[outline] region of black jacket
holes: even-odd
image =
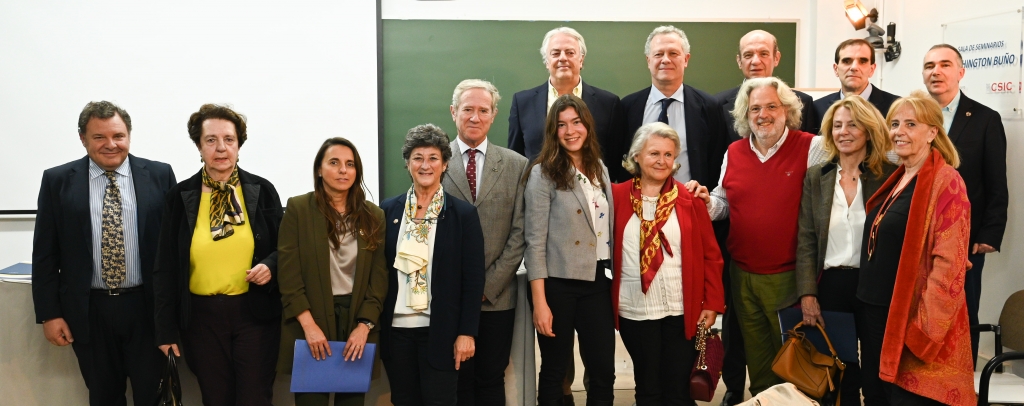
[[[171,344],[180,344],[179,330],[187,329],[190,318],[190,294],[189,286],[190,264],[190,249],[197,219],[202,191],[202,171],[179,184],[167,192],[154,273],[156,339],[158,345]],[[252,266],[262,263],[270,268],[272,275],[271,281],[263,286],[251,284],[245,298],[246,306],[258,320],[281,319],[281,303],[277,280],[277,253],[278,231],[283,212],[278,192],[269,181],[238,168],[245,206],[246,220],[250,222],[255,245]]]
[[[721,118],[719,101],[705,92],[683,84],[683,95],[686,135],[685,140],[691,178],[712,190],[718,183],[723,159],[730,142],[725,123]],[[623,154],[628,153],[636,131],[642,126],[645,107],[652,88],[649,86],[622,99],[621,117],[618,121],[624,123],[624,131],[621,136],[624,143],[622,147]],[[609,167],[614,165],[621,167],[618,161],[610,162],[606,161]]]
[[[1006,166],[1007,141],[1000,114],[961,93],[961,99],[949,130],[949,137],[956,147],[960,156],[961,164],[958,170],[965,183],[971,208],[970,244],[981,243],[990,245],[999,251],[1007,221],[1008,193]]]
[[[428,362],[438,370],[454,371],[454,344],[458,335],[476,336],[478,331],[484,284],[484,241],[478,213],[473,205],[444,193],[445,203],[436,225],[435,239],[433,248],[430,287],[430,320],[428,345],[429,349]],[[399,286],[398,271],[393,265],[396,257],[398,234],[404,212],[406,194],[401,194],[385,201],[379,206],[384,210],[386,228],[385,243],[385,256],[389,277],[388,291],[381,316],[381,359],[390,360],[390,335]],[[405,367],[416,368],[414,364]]]
[[[876,107],[884,118],[887,115],[892,103],[900,97],[890,93],[872,85],[872,90],[867,101]],[[820,128],[824,125],[823,120],[827,111],[835,102],[839,100],[841,96],[841,92],[835,92],[814,101],[814,106],[817,114],[816,121]]]
[[[94,273],[89,195],[89,158],[85,157],[45,171],[39,193],[32,254],[32,289],[37,323],[56,318],[64,318],[77,343],[89,343],[89,303],[92,278]],[[153,304],[153,266],[165,193],[176,183],[172,168],[167,164],[129,155],[136,201],[137,231],[140,262],[139,266],[146,298],[146,306],[151,309]]]

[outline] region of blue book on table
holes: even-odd
[[[329,341],[332,355],[323,360],[318,361],[313,357],[306,340],[295,340],[293,369],[291,384],[291,392],[296,393],[312,392],[317,393],[364,393],[369,391],[375,353],[376,345],[371,343],[366,344],[362,358],[351,361],[345,361],[343,355],[346,342]]]

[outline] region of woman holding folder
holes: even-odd
[[[279,281],[283,307],[283,320],[278,369],[282,373],[291,373],[296,339],[305,339],[314,359],[322,360],[329,356],[342,356],[347,361],[362,358],[366,344],[379,342],[378,324],[388,286],[383,247],[384,223],[382,210],[365,199],[362,164],[358,151],[348,139],[338,137],[326,140],[317,153],[313,167],[314,192],[290,198],[281,225],[278,248],[279,260]],[[328,405],[329,393],[295,393],[295,405]],[[335,405],[363,405],[364,393],[335,394]],[[346,341],[343,354],[332,353],[327,341]],[[379,357],[375,357],[374,377],[379,375]]]

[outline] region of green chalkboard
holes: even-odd
[[[453,138],[457,135],[449,110],[453,89],[462,79],[477,78],[494,82],[502,97],[496,118],[489,134],[490,142],[503,146],[507,145],[508,111],[513,93],[543,84],[548,75],[539,51],[544,34],[552,28],[569,25],[584,35],[588,50],[581,75],[588,84],[625,96],[652,84],[642,50],[647,36],[657,26],[671,24],[685,31],[691,45],[691,55],[685,76],[685,83],[712,94],[737,86],[743,79],[735,60],[740,37],[754,29],[765,29],[777,37],[783,58],[773,73],[789,83],[794,83],[796,23],[724,22],[581,22],[513,21],[383,20],[383,114],[381,164],[382,200],[407,191],[411,181],[401,156],[401,148],[407,130],[418,124],[435,123]]]

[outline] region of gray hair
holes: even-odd
[[[671,25],[661,26],[654,29],[649,35],[645,44],[644,53],[645,55],[649,56],[651,51],[650,46],[651,42],[655,36],[665,34],[676,34],[681,38],[683,54],[689,54],[691,49],[686,34],[681,30]]]
[[[542,60],[545,65],[548,63],[547,59],[548,57],[547,50],[550,39],[556,34],[562,33],[570,36],[577,40],[580,48],[579,50],[581,58],[585,57],[587,53],[587,50],[584,39],[581,34],[572,28],[568,27],[558,27],[547,32],[542,42],[540,52],[542,56]]]
[[[467,79],[460,82],[456,87],[453,93],[452,102],[452,107],[458,108],[463,94],[467,91],[473,89],[483,89],[490,93],[492,100],[491,109],[495,110],[500,99],[501,98],[497,89],[493,84],[485,80],[477,79]]]
[[[787,111],[786,118],[786,127],[793,129],[800,129],[803,104],[791,88],[783,81],[776,77],[765,77],[763,78],[755,78],[746,80],[740,88],[737,97],[734,109],[730,112],[735,121],[734,128],[741,137],[748,137],[752,132],[748,119],[749,95],[755,89],[770,86],[775,88],[778,97]]]
[[[406,136],[402,149],[403,160],[408,162],[412,151],[417,148],[424,147],[434,147],[438,148],[442,155],[442,163],[447,164],[452,155],[449,138],[443,130],[434,124],[424,124],[413,127],[409,130]]]
[[[653,122],[642,126],[637,131],[627,154],[623,159],[622,166],[629,172],[634,175],[640,175],[640,169],[636,157],[642,151],[652,135],[671,140],[675,147],[674,154],[679,156],[681,149],[681,142],[677,132],[667,124],[660,122]],[[673,174],[679,169],[680,164],[675,161],[673,169]]]
[[[120,116],[125,125],[129,135],[132,130],[131,118],[125,110],[114,104],[108,101],[93,101],[88,103],[81,112],[78,121],[78,131],[80,136],[85,135],[87,123],[93,118],[104,119],[108,119],[116,115]]]

